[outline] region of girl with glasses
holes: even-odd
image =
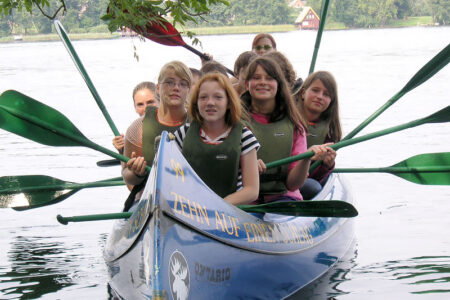
[[[192,123],[181,126],[175,133],[176,140],[184,156],[202,180],[217,194],[233,205],[249,203],[257,199],[259,188],[259,179],[256,153],[259,147],[259,143],[250,130],[241,123],[241,118],[246,116],[246,112],[242,109],[240,100],[227,77],[221,73],[213,72],[204,75],[193,89],[188,108]]]
[[[134,201],[140,197],[140,191],[145,184],[146,172],[145,167],[152,164],[155,154],[155,139],[165,130],[169,132],[174,132],[177,128],[185,123],[187,119],[187,112],[185,106],[193,79],[190,69],[183,63],[178,61],[172,61],[163,66],[160,72],[156,89],[160,97],[160,107],[149,106],[146,108],[145,115],[132,123],[127,130],[125,137],[124,155],[131,158],[126,164],[122,162],[122,175],[126,183],[135,186],[125,205],[124,211],[127,211]]]
[[[275,50],[277,50],[276,47],[276,43],[272,35],[271,35],[267,33],[261,33],[257,35],[256,35],[252,43],[252,51],[259,55]]]
[[[262,147],[258,152],[258,166],[260,174],[260,189],[258,202],[263,203],[275,201],[298,201],[303,199],[299,191],[307,176],[311,159],[302,160],[276,168],[267,169],[265,163],[275,161],[287,157],[300,154],[307,151],[306,136],[306,122],[296,108],[291,95],[289,87],[279,66],[272,59],[265,57],[258,57],[251,62],[247,70],[246,82],[247,90],[242,96],[242,100],[246,105],[251,117],[250,126]],[[313,146],[307,149],[315,153],[312,160],[323,159],[326,155],[330,148],[326,144]]]

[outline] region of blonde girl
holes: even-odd
[[[146,173],[145,167],[153,163],[155,152],[155,138],[159,136],[163,130],[174,132],[177,128],[185,123],[187,119],[187,113],[185,105],[188,98],[192,81],[192,74],[188,67],[183,63],[179,61],[172,61],[163,66],[160,72],[156,88],[157,92],[160,96],[160,107],[147,106],[144,116],[134,121],[129,127],[126,133],[125,140],[124,155],[131,158],[126,164],[122,164],[122,175],[126,183],[135,187],[127,202],[132,202],[139,197],[138,191],[142,188],[145,183]]]

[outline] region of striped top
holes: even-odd
[[[241,156],[245,155],[255,148],[257,152],[260,147],[260,145],[256,138],[251,131],[251,130],[244,126],[242,130],[241,141]],[[231,127],[228,130],[216,138],[214,139],[209,138],[203,130],[202,128],[200,131],[200,136],[202,140],[206,143],[211,144],[219,144],[223,142],[227,137],[231,130]],[[183,141],[190,126],[190,123],[186,123],[177,129],[174,134],[176,138],[176,142],[181,150],[183,146]],[[239,165],[237,185],[237,191],[243,188],[242,179],[242,175],[241,166]]]

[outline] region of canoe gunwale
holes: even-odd
[[[333,232],[329,233],[326,238],[324,238],[310,246],[299,249],[294,250],[280,251],[270,250],[272,251],[255,248],[247,247],[233,243],[226,239],[224,239],[210,233],[201,230],[197,227],[177,217],[169,212],[162,210],[163,215],[173,220],[179,224],[188,228],[200,234],[224,244],[229,246],[235,248],[251,252],[270,255],[290,255],[308,251],[327,241],[340,231],[341,227],[345,226],[348,220],[346,220],[339,225],[334,228]]]

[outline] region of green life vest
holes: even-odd
[[[158,120],[157,116],[157,112],[158,108],[153,106],[148,106],[144,117],[142,126],[143,130],[142,142],[143,146],[143,155],[148,165],[151,165],[153,162],[155,154],[155,138],[160,135],[164,130],[172,133],[176,131],[181,125],[173,126],[168,126],[161,124]]]
[[[281,120],[273,123],[265,124],[259,123],[252,119],[250,124],[251,129],[261,146],[257,154],[258,158],[263,160],[266,163],[270,162],[291,156],[293,141],[293,134],[294,130],[292,122],[286,117]],[[286,181],[288,173],[288,163],[279,167],[268,169],[265,173],[260,175],[260,195],[268,195],[285,193],[287,190]]]
[[[308,129],[307,140],[307,146],[310,147],[314,145],[319,145],[323,144],[328,134],[329,129],[329,125],[328,122],[322,120],[313,124],[309,123]]]
[[[240,122],[234,126],[225,140],[219,144],[210,144],[203,142],[200,136],[200,126],[198,122],[193,121],[190,126],[183,141],[183,146],[182,153],[191,166],[203,181],[217,194],[223,198],[235,192],[237,188],[238,172],[241,153],[241,139],[243,126]]]

